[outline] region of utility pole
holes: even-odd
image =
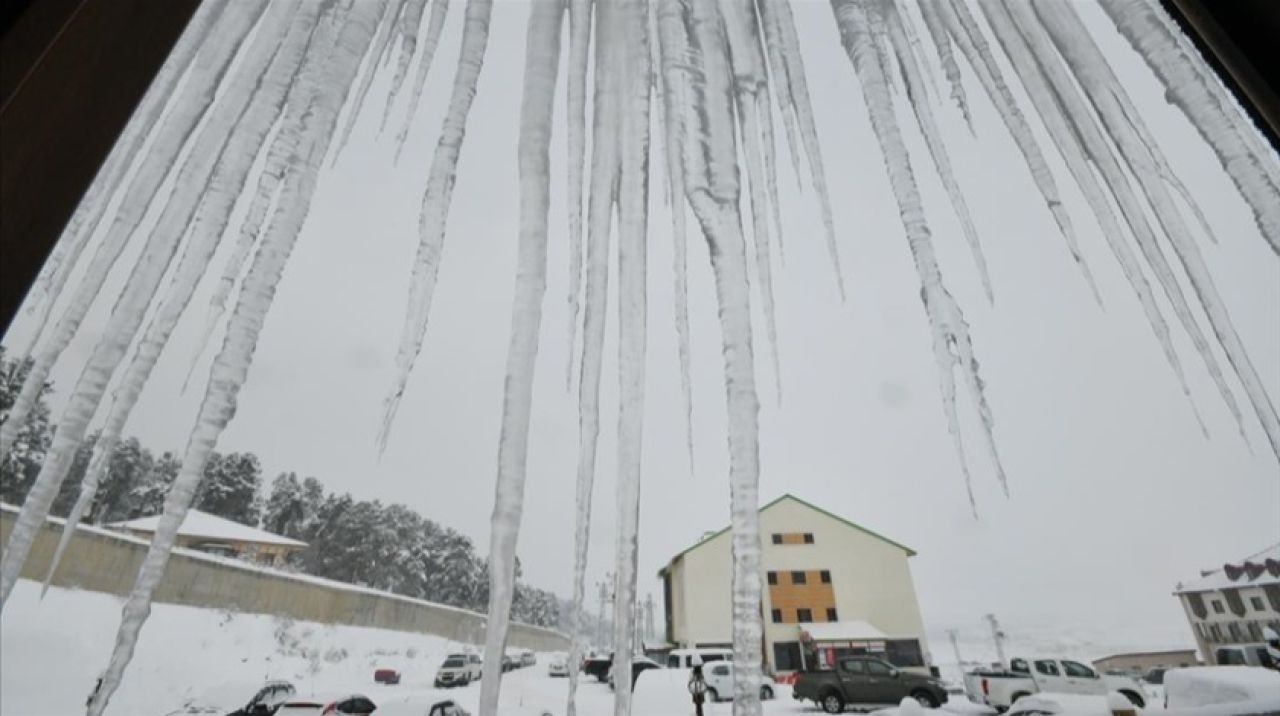
[[[1007,668],[1007,664],[1002,643],[1005,635],[1000,629],[998,622],[994,614],[989,613],[984,617],[988,622],[990,626],[993,640],[995,645],[998,660],[1001,668]]]
[[[963,661],[958,644],[957,630],[953,629],[949,629],[948,632],[949,639],[953,649],[958,670],[963,671]]]

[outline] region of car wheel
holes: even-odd
[[[843,712],[844,704],[842,697],[838,693],[832,692],[823,696],[821,700],[822,709],[827,713],[835,714]]]
[[[1022,698],[1031,695],[1026,692],[1018,692],[1013,695],[1010,702],[1011,704],[1015,703]]]
[[[1145,701],[1140,695],[1128,690],[1124,690],[1119,692],[1134,705],[1140,708],[1145,708]]]
[[[760,694],[760,700],[769,700],[773,699],[774,695],[772,688],[766,685],[761,687]]]
[[[708,688],[706,694],[707,700],[714,703],[719,701],[720,699],[718,692],[713,688]]]
[[[929,708],[937,708],[938,704],[938,701],[933,695],[926,691],[921,690],[912,693],[911,697],[922,706]]]

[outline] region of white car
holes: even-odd
[[[733,661],[733,653],[731,649],[717,648],[685,648],[672,650],[668,655],[665,664],[666,668],[690,668],[694,665],[694,657],[697,656],[703,665],[716,661]]]
[[[1209,666],[1205,667],[1189,667],[1170,670],[1164,674],[1166,707],[1196,707],[1226,704],[1242,704],[1263,702],[1272,707],[1280,706],[1280,673],[1265,668],[1249,666]]]
[[[733,663],[729,661],[719,661],[703,667],[703,675],[708,687],[707,694],[708,700],[713,702],[732,698],[733,690]],[[773,699],[775,694],[772,684],[763,682],[760,689],[760,700],[768,700]]]
[[[567,655],[557,653],[552,655],[548,662],[547,673],[549,677],[567,677],[569,672]]]
[[[238,716],[242,714],[271,713],[296,694],[293,684],[283,681],[269,681],[267,682],[235,682],[223,684],[207,690],[197,697],[187,699],[178,710],[169,712],[166,716],[210,715],[223,716],[230,714]]]
[[[1139,708],[1145,706],[1144,690],[1138,680],[1128,677],[1101,674],[1079,661],[1042,657],[1011,659],[1009,670],[993,671],[976,671],[965,674],[965,687],[971,701],[1001,709],[1008,708],[1023,698],[1040,693],[1106,696],[1117,692]]]
[[[472,681],[480,680],[482,667],[479,655],[468,653],[457,653],[449,655],[438,669],[434,679],[434,686],[438,688],[469,685]]]

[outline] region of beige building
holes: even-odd
[[[1092,661],[1093,666],[1100,672],[1124,672],[1140,675],[1157,668],[1168,669],[1198,665],[1199,661],[1195,649],[1173,650],[1123,653],[1111,655]]]
[[[282,566],[289,556],[307,547],[307,543],[248,526],[191,508],[178,531],[177,546],[219,555],[242,559],[272,566]],[[107,527],[150,540],[154,534],[160,519],[159,515],[106,525]]]
[[[1237,562],[1224,564],[1220,569],[1202,571],[1198,579],[1177,585],[1174,594],[1180,599],[1202,656],[1208,664],[1242,664],[1259,665],[1265,663],[1263,639],[1263,629],[1269,626],[1280,633],[1280,543]]]
[[[784,672],[828,666],[838,657],[850,654],[873,654],[904,668],[923,671],[927,668],[927,646],[908,561],[915,551],[788,494],[762,507],[759,514],[765,587],[762,608],[764,619],[764,658],[767,671]],[[667,641],[679,647],[731,647],[731,571],[731,532],[725,527],[673,557],[658,575],[663,580]]]

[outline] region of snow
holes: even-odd
[[[223,541],[233,541],[303,547],[306,543],[245,525],[191,508],[177,532],[179,537],[190,537]],[[148,517],[106,525],[108,528],[148,533],[154,533],[157,529],[162,516],[156,515]]]
[[[890,637],[870,623],[862,620],[844,621],[807,624],[804,628],[815,641],[836,640],[882,640]]]

